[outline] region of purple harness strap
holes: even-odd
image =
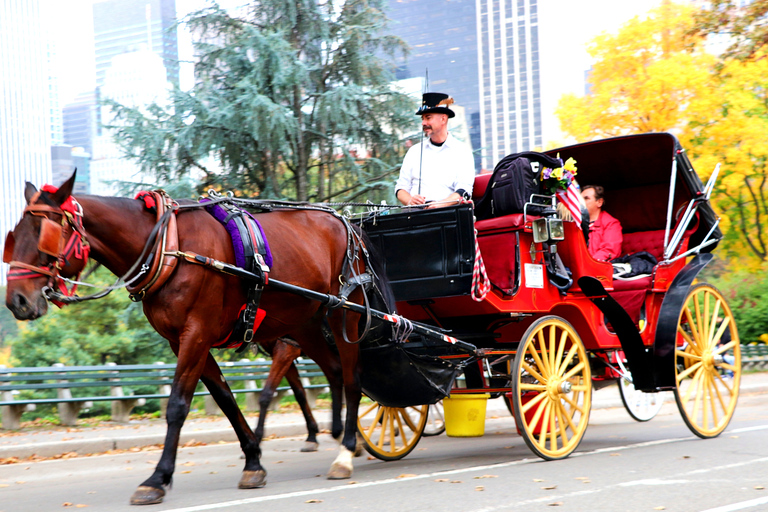
[[[247,270],[246,263],[245,244],[240,231],[234,218],[230,216],[230,212],[218,204],[204,207],[206,210],[225,226],[231,237],[235,254],[236,265]],[[270,268],[273,263],[273,259],[266,236],[261,225],[255,217],[245,210],[240,209],[248,228],[250,239],[250,243],[255,252],[262,254],[265,264]],[[200,201],[202,203],[209,202],[209,199],[205,198]],[[256,229],[260,236],[257,236]]]

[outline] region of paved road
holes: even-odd
[[[328,481],[323,477],[338,449],[328,435],[321,436],[321,450],[313,454],[299,453],[302,437],[277,438],[264,444],[264,463],[269,472],[269,483],[265,489],[244,491],[235,489],[242,465],[237,444],[226,443],[184,448],[179,453],[174,485],[162,505],[152,506],[148,510],[182,512],[217,510],[239,511],[352,510],[378,511],[437,510],[441,512],[546,511],[651,511],[655,510],[712,512],[768,510],[768,394],[744,391],[729,430],[714,440],[701,440],[689,434],[672,401],[652,422],[640,424],[631,420],[622,408],[601,407],[594,410],[585,438],[574,456],[562,461],[545,462],[533,457],[516,431],[509,415],[490,413],[483,438],[457,439],[444,436],[423,439],[415,451],[403,460],[386,463],[364,456],[355,460],[356,470],[352,481]],[[137,510],[127,505],[130,494],[151,472],[160,454],[156,449],[79,458],[0,466],[0,511],[44,511],[77,508],[110,511]],[[599,402],[605,389],[594,395]]]

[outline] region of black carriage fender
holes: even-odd
[[[697,254],[677,275],[665,295],[659,314],[653,348],[653,365],[656,387],[662,389],[675,389],[674,357],[678,323],[680,314],[692,283],[697,276],[711,261],[715,256],[710,253]]]

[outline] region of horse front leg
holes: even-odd
[[[182,341],[177,351],[178,361],[166,412],[167,430],[165,441],[161,457],[152,475],[139,486],[130,499],[130,505],[144,505],[162,503],[165,493],[164,487],[170,485],[172,481],[181,429],[188,414],[196,386],[203,371],[206,359],[204,350],[208,351],[208,347],[193,341],[194,337],[187,337],[190,341],[189,346]]]
[[[361,369],[359,363],[359,347],[355,344],[346,344],[341,336],[336,335],[337,345],[342,366],[344,394],[346,401],[346,414],[343,437],[341,441],[339,454],[333,463],[327,477],[329,479],[345,479],[351,477],[353,470],[352,458],[356,455],[358,441],[357,436],[358,409],[362,393],[360,378]],[[357,315],[349,314],[346,327],[349,339],[356,339],[357,331]],[[338,329],[334,329],[334,334],[340,333],[341,325]]]
[[[245,465],[238,485],[239,489],[250,489],[263,487],[266,483],[266,477],[267,473],[260,463],[261,452],[260,447],[260,441],[251,429],[240,409],[233,394],[213,356],[209,352],[201,379],[211,394],[216,403],[230,422],[237,435],[242,450],[245,456]]]

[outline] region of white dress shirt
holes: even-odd
[[[471,152],[467,146],[449,134],[445,142],[440,146],[436,146],[428,139],[410,148],[405,156],[395,188],[395,193],[402,188],[412,195],[417,194],[424,195],[427,201],[435,201],[444,199],[453,193],[461,189],[471,196],[475,176],[474,159]],[[419,192],[419,183],[420,173],[422,185]]]

